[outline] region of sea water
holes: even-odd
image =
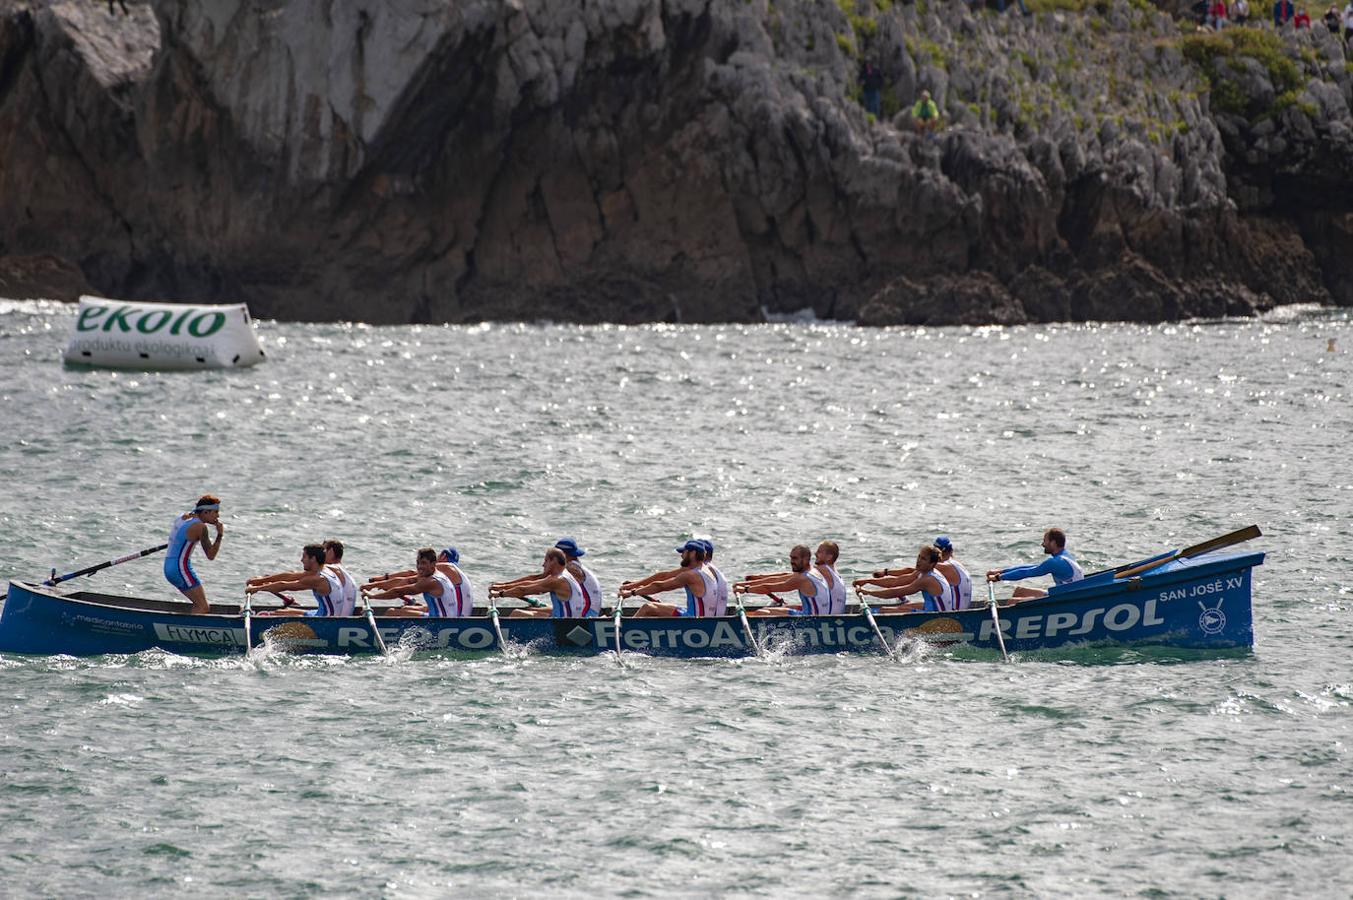
[[[1353,513],[1353,330],[1347,312],[1295,308],[1263,319],[1173,324],[871,330],[840,324],[608,327],[513,325],[381,327],[259,323],[269,360],[255,369],[193,373],[116,372],[61,367],[72,307],[4,300],[0,313],[0,577],[35,579],[164,542],[172,519],[206,491],[223,497],[224,542],[217,560],[195,562],[212,600],[237,601],[247,576],[296,568],[303,543],[337,536],[359,577],[411,565],[417,547],[454,545],[477,585],[533,572],[555,538],[575,536],[609,593],[622,580],[673,566],[686,536],[709,533],[726,574],[782,569],[792,544],[839,540],[845,577],[911,562],[920,544],[947,533],[970,571],[1041,559],[1041,531],[1059,525],[1087,572],[1259,523],[1267,562],[1254,574],[1255,651],[1217,655],[1095,649],[1014,659],[939,649],[891,660],[866,654],[743,661],[479,656],[194,658],[160,652],[86,659],[0,655],[0,877],[5,895],[776,896],[972,895],[1345,896],[1353,892],[1353,767],[1350,763]],[[125,564],[77,585],[171,599],[158,557]]]

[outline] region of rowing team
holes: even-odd
[[[476,591],[462,568],[456,547],[417,550],[414,569],[388,573],[359,586],[343,565],[343,542],[331,540],[303,547],[300,572],[281,572],[248,579],[246,593],[271,592],[283,598],[284,608],[259,615],[353,616],[359,599],[402,600],[404,604],[381,611],[386,616],[466,617],[473,615]],[[951,539],[943,535],[920,548],[914,567],[881,570],[851,583],[859,595],[900,602],[881,604],[879,613],[962,610],[972,606],[972,578],[955,557]],[[840,547],[833,541],[822,541],[814,551],[797,544],[789,553],[790,572],[749,575],[732,585],[732,594],[766,594],[774,604],[745,612],[751,616],[843,615],[846,607],[847,587],[836,569]],[[620,584],[619,596],[644,598],[634,616],[724,616],[728,611],[730,584],[713,562],[714,544],[698,537],[677,548],[681,566]],[[601,614],[602,594],[597,575],[580,561],[587,552],[567,536],[545,551],[540,573],[489,585],[489,598],[549,595],[550,606],[512,610],[512,616],[582,618]],[[165,565],[165,576],[193,602],[193,612],[207,612],[205,593],[190,564],[191,549],[200,544],[209,559],[214,559],[221,545],[220,500],[205,495],[194,510],[175,520]],[[1043,549],[1049,558],[1037,566],[1018,566],[987,571],[988,582],[1051,575],[1058,585],[1083,579],[1079,564],[1066,552],[1066,534],[1055,528],[1044,533]],[[284,592],[310,589],[317,607],[305,612]],[[685,606],[655,601],[652,595],[684,590]],[[1020,587],[1014,592],[1013,601],[1046,595],[1044,591]],[[798,607],[788,605],[778,594],[797,592]],[[214,541],[207,532],[207,524],[217,528]]]

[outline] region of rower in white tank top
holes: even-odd
[[[729,585],[720,570],[711,563],[706,562],[702,568],[712,576],[714,583],[714,591],[712,597],[707,593],[705,608],[707,616],[726,616],[729,597]]]
[[[799,590],[801,605],[801,610],[790,610],[790,615],[822,615],[827,613],[831,606],[830,591],[823,577],[815,570],[810,568],[803,574],[814,584],[815,592],[812,597]]]
[[[957,591],[956,586],[950,584],[943,574],[937,569],[929,573],[941,588],[940,594],[932,594],[922,589],[921,593],[924,598],[924,611],[951,611],[957,608]]]
[[[312,589],[312,595],[316,603],[316,609],[305,613],[306,616],[320,616],[324,617],[351,614],[334,611],[341,607],[342,601],[343,587],[338,575],[326,567],[320,569],[320,573],[329,584],[329,591],[327,595]]]
[[[959,577],[959,582],[956,587],[957,601],[957,609],[967,609],[971,607],[973,590],[972,579],[967,571],[957,560],[950,558],[947,562],[955,569]]]
[[[475,602],[475,591],[472,580],[468,576],[457,564],[443,562],[438,566],[449,566],[459,577],[458,592],[461,598],[461,607],[464,611],[462,616],[472,616]]]
[[[600,584],[594,573],[588,568],[575,559],[568,562],[569,573],[577,581],[584,594],[585,608],[582,617],[590,617],[599,615],[602,603],[602,597]],[[572,570],[574,566],[583,575],[580,580]]]
[[[845,584],[833,567],[825,564],[820,564],[815,567],[821,577],[828,588],[830,601],[829,606],[823,613],[829,615],[841,615],[845,613],[847,593]]]
[[[358,592],[358,587],[355,581],[341,564],[327,564],[325,568],[333,572],[339,579],[339,590],[336,594],[332,589],[329,598],[334,611],[329,615],[349,617],[355,615]]]
[[[460,618],[472,615],[473,603],[468,590],[468,584],[462,575],[462,584],[456,585],[448,575],[439,570],[434,570],[431,577],[441,585],[442,591],[440,597],[425,592],[423,596],[426,604],[428,617],[449,618]]]
[[[566,569],[559,574],[569,585],[570,593],[567,598],[562,598],[551,592],[550,595],[553,606],[553,618],[580,618],[585,616],[588,603],[583,591],[577,580]]]

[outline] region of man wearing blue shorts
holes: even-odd
[[[204,589],[191,564],[191,554],[194,547],[200,544],[207,559],[214,560],[219,552],[224,528],[219,521],[220,499],[212,495],[202,495],[193,510],[178,517],[171,528],[163,571],[166,579],[190,600],[192,613],[205,614],[210,612]],[[215,540],[209,539],[208,524],[215,528]]]

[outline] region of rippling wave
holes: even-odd
[[[73,313],[61,304],[0,301],[0,575],[32,578],[161,542],[174,515],[205,489],[226,498],[223,553],[197,566],[211,597],[234,599],[247,576],[291,566],[302,542],[337,535],[360,576],[408,565],[415,547],[455,545],[478,584],[534,570],[542,548],[564,533],[577,537],[607,585],[674,563],[673,548],[693,532],[712,534],[730,575],[780,565],[792,543],[837,538],[847,574],[911,559],[921,542],[947,532],[972,570],[1036,559],[1041,530],[1060,524],[1088,570],[1260,522],[1269,561],[1255,575],[1256,651],[1237,655],[1091,648],[1001,662],[960,648],[885,658],[773,655],[767,660],[562,659],[530,652],[467,658],[403,651],[391,659],[302,657],[271,650],[240,660],[153,653],[88,659],[0,656],[0,856],[11,892],[30,894],[545,895],[1349,895],[1351,582],[1353,483],[1346,445],[1353,428],[1348,314],[1307,308],[1252,320],[1146,326],[1099,324],[1006,328],[863,330],[846,325],[377,327],[259,323],[270,359],[257,369],[219,373],[149,373],[64,369],[58,358]],[[153,558],[96,575],[102,589],[171,597]]]

